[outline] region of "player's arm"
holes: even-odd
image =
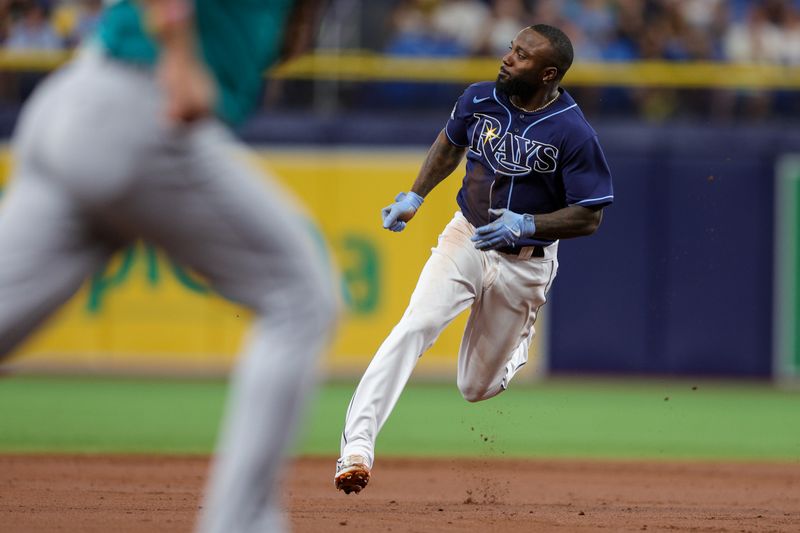
[[[550,240],[579,237],[593,234],[601,224],[603,208],[612,202],[614,194],[610,170],[596,135],[592,135],[566,152],[562,166],[562,173],[565,190],[565,203],[569,206],[550,213],[535,215],[535,237]]]
[[[460,147],[453,144],[448,140],[443,129],[429,150],[411,190],[413,192],[424,198],[429,193],[442,181],[452,173],[458,166],[463,158],[467,147]]]
[[[586,207],[574,205],[550,213],[534,215],[530,214],[516,213],[507,209],[490,209],[489,213],[497,218],[493,222],[477,228],[472,238],[476,248],[480,250],[487,250],[514,245],[521,239],[533,237],[543,239],[553,240],[585,236],[594,233],[599,226],[602,216],[602,207]]]
[[[195,33],[194,12],[194,2],[190,0],[140,0],[147,28],[160,45],[158,76],[166,98],[166,113],[172,121],[180,123],[189,123],[210,115],[213,111],[216,100],[216,88],[214,82],[198,52]]]
[[[602,219],[603,207],[590,206],[586,207],[574,205],[546,214],[539,214],[534,217],[536,229],[533,236],[537,238],[552,240],[581,237],[593,234],[598,228]]]
[[[458,167],[466,151],[466,147],[457,146],[451,143],[443,130],[437,137],[427,154],[410,192],[398,194],[394,203],[382,210],[383,224],[384,228],[394,231],[402,231],[421,205],[425,196],[429,193]]]

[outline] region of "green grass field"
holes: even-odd
[[[384,455],[444,456],[779,460],[800,461],[800,392],[780,390],[765,384],[678,381],[578,380],[553,379],[534,385],[519,384],[494,400],[470,405],[461,398],[455,385],[412,385],[407,389],[379,438],[377,453]],[[209,453],[212,449],[226,391],[223,381],[164,380],[121,378],[33,377],[6,377],[0,380],[0,452]],[[354,383],[324,385],[311,403],[296,450],[300,454],[336,456],[342,423]]]

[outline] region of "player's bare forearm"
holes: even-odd
[[[561,239],[572,238],[590,235],[596,231],[600,224],[602,217],[602,208],[594,207],[570,206],[551,213],[534,215],[536,230],[533,237],[547,239]]]
[[[195,56],[195,38],[193,4],[191,0],[140,0],[148,32],[158,41],[162,48],[162,52],[174,53],[178,51]]]
[[[166,113],[169,119],[177,123],[189,123],[212,114],[216,98],[216,87],[203,61],[199,55],[195,36],[194,7],[192,0],[141,0],[148,30],[159,43],[160,49],[158,69],[159,80],[166,96]]]
[[[424,197],[457,168],[464,156],[466,148],[453,145],[447,138],[443,130],[438,136],[429,150],[411,190],[420,196]]]

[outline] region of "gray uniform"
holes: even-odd
[[[256,318],[233,377],[231,397],[199,530],[225,532],[275,531],[283,528],[275,496],[276,480],[303,398],[313,380],[315,362],[326,343],[336,315],[334,285],[299,217],[290,210],[286,193],[254,173],[236,153],[238,148],[225,127],[214,118],[183,128],[168,124],[164,118],[162,95],[152,70],[106,58],[100,50],[90,49],[43,84],[26,106],[13,142],[17,169],[0,211],[0,356],[6,355],[54,310],[72,296],[86,278],[103,265],[114,251],[140,237],[160,246],[176,260],[206,276],[217,292],[254,310]]]

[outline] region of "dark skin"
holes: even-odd
[[[533,30],[526,28],[519,33],[514,40],[509,51],[503,58],[498,79],[520,79],[533,87],[532,96],[523,102],[517,101],[513,95],[510,99],[514,105],[524,110],[532,110],[544,105],[558,95],[558,84],[561,78],[552,60],[553,52],[548,40]],[[535,214],[536,232],[533,236],[544,239],[563,239],[590,235],[596,231],[602,219],[602,208],[572,205],[547,214]],[[424,197],[457,168],[466,153],[466,148],[452,145],[442,130],[429,150],[411,190],[420,196]]]
[[[509,98],[515,106],[526,111],[531,111],[541,107],[558,96],[558,85],[562,77],[557,68],[553,64],[553,51],[549,42],[545,37],[527,27],[519,33],[512,42],[508,52],[503,57],[498,78],[500,82],[513,79],[523,82],[532,89],[530,96],[523,100],[517,95],[513,95]]]

